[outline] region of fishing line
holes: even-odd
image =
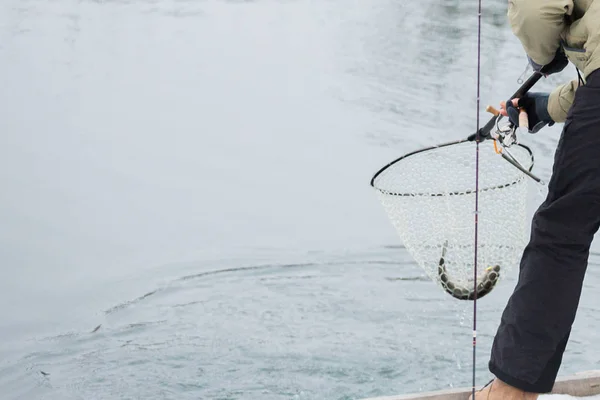
[[[474,292],[473,305],[473,344],[472,391],[472,398],[475,399],[476,373],[476,336],[477,327],[476,323],[477,309],[477,277],[478,241],[479,185],[479,154],[480,132],[480,120],[479,116],[480,104],[480,91],[481,57],[481,26],[482,4],[482,0],[478,0],[478,24],[477,79],[477,83],[476,134],[476,172],[475,192],[474,239],[474,267],[473,272],[474,284],[473,288]]]

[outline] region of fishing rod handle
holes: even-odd
[[[510,100],[522,96],[530,90],[543,76],[544,75],[540,72],[534,71],[534,72],[523,84],[510,98]]]
[[[543,77],[543,73],[536,71],[534,71],[532,75],[524,82],[510,98],[509,100],[522,96],[526,93]],[[480,141],[481,140],[491,139],[490,133],[494,126],[497,116],[495,115],[481,128],[475,133],[470,135],[467,139],[469,141],[475,141],[478,137]]]

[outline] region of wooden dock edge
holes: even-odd
[[[600,394],[600,370],[594,370],[577,373],[557,379],[551,394],[560,394],[581,397],[591,396]],[[413,394],[372,398],[362,400],[467,400],[472,392],[472,388],[462,388],[458,389],[452,389],[430,392],[425,392]]]

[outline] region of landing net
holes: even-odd
[[[458,142],[422,150],[408,154],[384,167],[373,178],[371,182],[387,214],[398,233],[402,242],[420,267],[447,292],[460,299],[471,299],[474,291],[473,282],[474,258],[475,162],[473,142]],[[495,152],[493,141],[480,142],[479,184],[478,254],[477,263],[479,271],[477,297],[481,297],[490,291],[499,279],[518,264],[527,239],[527,221],[528,177]],[[510,153],[525,169],[531,170],[534,161],[531,151],[522,144],[510,147]]]

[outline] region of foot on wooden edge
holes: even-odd
[[[475,399],[473,399],[473,395],[469,396],[469,400],[537,400],[539,394],[527,392],[509,385],[497,378],[495,378],[480,390],[475,393]]]

